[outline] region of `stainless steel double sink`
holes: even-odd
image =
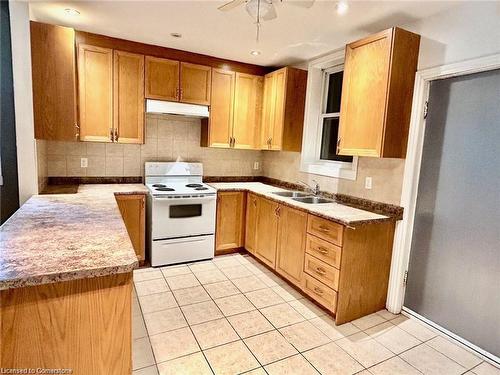
[[[288,197],[298,202],[309,204],[333,203],[334,201],[332,200],[316,196],[307,193],[296,191],[285,191],[281,192],[275,192],[271,193],[282,197]]]

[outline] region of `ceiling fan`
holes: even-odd
[[[223,11],[229,11],[234,9],[241,5],[245,4],[245,8],[247,12],[252,18],[256,20],[257,30],[257,42],[259,38],[259,31],[262,21],[268,21],[277,18],[277,13],[273,3],[278,2],[300,6],[305,8],[309,8],[313,5],[315,0],[287,0],[289,1],[279,0],[233,0],[218,7],[218,10]]]

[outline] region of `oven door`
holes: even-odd
[[[152,202],[152,218],[151,222],[152,228],[152,240],[187,237],[199,235],[214,234],[215,230],[216,210],[216,195],[210,196],[182,198],[171,198],[153,197]]]

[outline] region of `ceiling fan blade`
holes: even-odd
[[[286,3],[289,4],[304,8],[309,8],[313,6],[315,1],[316,0],[287,0]]]
[[[229,2],[218,7],[218,10],[223,11],[228,11],[233,9],[240,5],[245,3],[247,1],[245,0],[233,0]]]
[[[262,20],[267,21],[277,18],[277,14],[274,5],[271,4],[271,6],[268,12],[263,17],[262,15]]]

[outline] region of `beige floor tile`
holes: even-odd
[[[190,268],[186,265],[177,265],[175,266],[168,266],[160,268],[161,271],[165,277],[170,277],[188,274],[192,274]]]
[[[132,299],[132,314],[133,316],[142,315],[142,314],[138,298],[135,295]]]
[[[214,299],[225,297],[237,294],[240,294],[240,292],[232,282],[228,280],[228,281],[219,282],[211,284],[204,285],[204,287],[211,297]]]
[[[369,367],[386,360],[395,355],[381,344],[363,332],[360,332],[339,340],[335,342],[351,356],[365,367]]]
[[[258,278],[254,275],[250,276],[249,276],[242,278],[234,279],[233,282],[236,287],[243,293],[245,293],[261,289],[264,289],[268,287]]]
[[[196,286],[194,287],[187,288],[175,290],[174,289],[173,293],[180,307],[181,306],[202,302],[210,300],[211,298],[202,286]]]
[[[414,319],[411,319],[403,315],[402,315],[392,320],[391,319],[391,323],[397,326],[422,341],[426,341],[438,335],[437,333],[429,329]]]
[[[179,328],[186,327],[187,323],[180,309],[177,307],[171,309],[163,310],[151,313],[144,314],[144,317],[149,335],[153,335],[164,332],[175,330]]]
[[[280,328],[285,326],[303,321],[304,317],[300,314],[291,306],[287,302],[282,304],[276,305],[264,308],[259,311],[277,328]]]
[[[250,262],[247,263],[249,264],[244,264],[245,267],[250,270],[251,273],[255,275],[260,275],[264,273],[269,271],[266,267],[258,263],[257,264]]]
[[[152,350],[149,339],[148,337],[144,337],[133,341],[132,346],[132,356],[133,368],[134,370],[150,366],[156,364],[154,359]]]
[[[143,281],[135,283],[135,287],[136,291],[138,297],[169,291],[167,284],[164,279],[152,279],[154,280]]]
[[[269,375],[310,375],[314,374],[317,375],[318,373],[306,359],[300,355],[296,355],[285,359],[271,364],[264,367]]]
[[[240,266],[241,264],[235,257],[231,256],[223,256],[221,257],[216,257],[213,259],[213,263],[220,269],[229,268],[237,266]]]
[[[149,268],[148,271],[136,272],[140,270],[135,270],[133,274],[133,278],[134,282],[138,282],[156,279],[160,279],[164,278],[162,273],[159,269]]]
[[[303,353],[304,357],[322,374],[335,375],[350,375],[363,370],[363,366],[356,361],[337,345],[334,343],[330,343]]]
[[[253,274],[246,267],[238,263],[238,265],[232,267],[222,268],[222,271],[227,278],[232,279],[230,280],[234,279],[250,276]]]
[[[320,346],[330,342],[330,339],[308,321],[298,323],[284,327],[279,330],[286,339],[290,343],[300,352],[301,352]]]
[[[207,359],[216,375],[231,375],[245,372],[260,367],[260,365],[242,341],[238,341],[209,349],[204,352]]]
[[[272,289],[282,298],[287,302],[289,302],[295,300],[304,298],[304,296],[299,292],[292,287],[286,284],[281,285],[273,287]]]
[[[158,375],[158,370],[156,366],[152,366],[138,370],[133,371],[132,375]]]
[[[334,318],[328,315],[325,315],[320,317],[316,318],[310,320],[310,322],[322,332],[331,340],[337,340],[351,335],[360,332],[359,328],[358,328],[351,323],[347,323],[337,326],[335,322]]]
[[[351,322],[353,324],[361,330],[365,330],[380,324],[386,322],[386,319],[385,319],[380,315],[376,313],[372,313],[374,314],[367,315]]]
[[[244,375],[267,375],[267,374],[263,367],[262,367],[255,369],[248,372],[245,372]]]
[[[148,334],[146,330],[146,327],[142,315],[134,315],[132,319],[132,336],[134,340],[139,338],[146,337]]]
[[[274,328],[264,316],[257,310],[251,311],[240,314],[231,316],[227,318],[240,337],[245,338],[269,331],[274,330]]]
[[[286,280],[282,279],[273,273],[271,272],[265,272],[262,274],[258,274],[257,277],[269,287],[275,287],[281,285],[286,284]]]
[[[500,375],[500,368],[492,365],[486,362],[484,362],[479,365],[471,370],[474,374],[479,375]]]
[[[437,336],[426,343],[426,344],[450,358],[465,368],[470,369],[476,366],[482,362],[482,359],[481,359],[472,353],[452,342],[442,336]]]
[[[202,261],[204,262],[200,262],[189,264],[188,266],[191,270],[194,273],[207,271],[218,270],[218,269],[212,261]]]
[[[204,356],[200,351],[196,353],[192,354],[158,364],[159,374],[162,375],[186,375],[190,374],[203,375],[211,375],[212,373],[208,364]]]
[[[465,371],[465,368],[429,346],[425,344],[422,344],[401,354],[400,357],[426,375],[433,375],[444,374],[448,375],[461,374]]]
[[[235,295],[221,298],[215,300],[215,302],[225,316],[229,316],[238,314],[249,311],[254,310],[255,308],[246,297],[242,294]]]
[[[415,346],[419,345],[422,342],[405,331],[387,321],[386,322],[366,330],[365,333],[372,337],[394,353],[399,354]]]
[[[220,271],[220,270],[217,269],[213,270],[199,272],[196,272],[195,275],[199,281],[201,283],[205,285],[228,280],[226,276]]]
[[[214,320],[197,325],[191,326],[193,332],[200,346],[203,350],[231,342],[239,340],[239,336],[224,317],[223,319]]]
[[[194,353],[199,351],[200,349],[191,331],[188,327],[185,327],[177,330],[166,332],[156,335],[150,337],[152,347],[157,363],[180,357],[185,355]]]
[[[387,320],[391,320],[396,318],[400,316],[400,314],[394,314],[385,309],[379,311],[376,313],[382,317]]]
[[[258,308],[262,308],[274,305],[285,302],[281,297],[270,288],[257,290],[250,292],[244,294],[252,303],[252,304]]]
[[[142,313],[149,313],[163,310],[175,307],[177,307],[177,303],[174,298],[172,292],[163,292],[161,293],[153,294],[139,297],[139,301],[142,309]]]
[[[327,314],[327,311],[319,307],[307,299],[306,298],[298,300],[290,301],[289,304],[306,319],[311,319],[322,316]]]
[[[370,368],[370,372],[375,375],[421,375],[421,373],[402,359],[398,357],[394,357],[390,359]]]
[[[218,319],[223,317],[222,313],[213,301],[208,301],[195,304],[183,306],[181,308],[189,324],[193,325],[201,323],[212,320]]]
[[[282,359],[293,355],[297,353],[297,351],[277,330],[272,331],[248,338],[244,340],[250,350],[262,365],[265,365]]]
[[[167,277],[166,279],[169,286],[172,291],[180,289],[192,287],[197,286],[201,285],[200,284],[197,279],[193,274],[186,274],[182,275],[170,277]]]

